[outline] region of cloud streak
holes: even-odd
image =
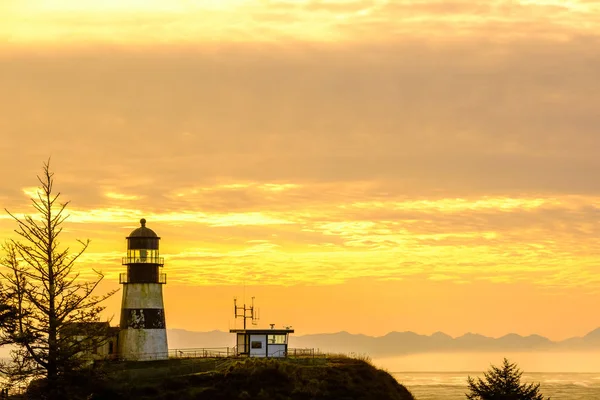
[[[337,1],[232,1],[156,1],[140,3],[132,1],[114,2],[106,0],[102,5],[72,0],[60,2],[60,6],[48,7],[49,3],[32,0],[8,0],[3,3],[0,36],[14,43],[49,42],[65,42],[80,43],[84,40],[109,43],[151,43],[157,40],[163,43],[234,41],[244,42],[297,40],[326,41],[378,39],[387,40],[402,37],[441,37],[449,35],[449,25],[453,36],[482,34],[498,38],[507,38],[539,36],[559,38],[574,34],[595,34],[598,30],[597,16],[600,12],[597,3],[582,1],[557,2],[551,1],[415,1],[401,1],[370,0],[341,2]]]
[[[131,224],[137,218],[146,217],[163,238],[167,263],[171,281],[191,285],[234,285],[242,283],[279,285],[310,284],[339,284],[351,279],[366,278],[394,280],[410,277],[465,284],[485,280],[496,282],[530,282],[549,287],[581,287],[597,285],[600,279],[594,268],[599,247],[595,241],[600,229],[594,221],[600,213],[599,197],[563,195],[533,198],[449,198],[418,200],[400,198],[374,201],[353,202],[352,196],[342,191],[335,198],[317,199],[313,188],[283,184],[252,185],[239,183],[194,188],[195,196],[210,193],[212,202],[220,205],[221,211],[205,212],[186,210],[163,212],[123,208],[93,209],[72,209],[69,221],[77,225],[76,233],[86,227],[118,227],[122,233],[116,237],[107,231],[103,233],[113,248],[103,245],[108,253],[95,252],[87,256],[86,263],[102,266],[114,278],[122,269],[116,249],[125,246],[121,238],[136,226]],[[244,212],[226,212],[230,201],[242,195],[253,198],[248,191],[263,194],[262,201],[246,204]],[[5,216],[0,226],[8,227],[10,220]]]

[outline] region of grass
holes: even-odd
[[[107,363],[87,372],[88,376],[75,379],[66,398],[74,400],[119,400],[123,399],[160,400],[197,400],[253,399],[260,400],[309,400],[313,399],[332,400],[415,400],[409,391],[395,380],[390,374],[375,367],[368,356],[339,354],[313,358],[260,359],[256,358],[231,359],[225,364],[222,359],[178,359],[158,361],[118,363]]]
[[[409,391],[386,372],[375,368],[367,358],[359,359],[345,356],[322,359],[249,359],[234,361],[222,371],[210,371],[187,374],[168,373],[166,369],[148,365],[149,369],[161,373],[150,374],[128,375],[118,371],[108,372],[103,380],[90,387],[86,396],[90,400],[118,400],[122,399],[159,400],[175,399],[182,400],[194,399],[203,400],[247,399],[266,400],[308,400],[312,399],[333,400],[415,400]]]

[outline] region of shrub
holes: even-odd
[[[522,371],[518,369],[516,363],[511,363],[505,358],[501,367],[491,366],[491,369],[484,373],[484,379],[479,378],[475,379],[468,377],[468,384],[470,392],[466,394],[467,400],[544,400],[543,396],[539,391],[540,383],[535,384],[531,383],[523,385],[520,381],[522,375]]]

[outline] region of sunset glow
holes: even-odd
[[[279,0],[270,1],[252,0],[178,0],[127,1],[107,0],[103,1],[81,0],[6,0],[0,6],[0,38],[6,39],[8,43],[88,43],[92,42],[121,43],[191,43],[221,40],[240,42],[305,40],[316,41],[391,40],[399,34],[423,38],[442,36],[450,24],[455,34],[464,35],[484,34],[493,37],[537,36],[565,38],[571,33],[591,34],[598,29],[600,7],[597,3],[580,0],[566,1],[489,1],[451,2],[400,0],[327,1]],[[519,30],[509,29],[510,25],[518,26]]]
[[[71,204],[63,244],[76,245],[75,238],[93,240],[81,266],[100,268],[107,274],[103,289],[117,287],[126,237],[144,217],[160,237],[168,283],[165,288],[169,326],[194,330],[228,329],[233,322],[230,300],[235,296],[256,296],[265,316],[264,323],[293,321],[299,333],[342,331],[379,335],[392,331],[443,332],[458,335],[469,331],[496,336],[510,332],[542,334],[554,339],[585,334],[600,324],[587,310],[600,299],[600,197],[599,126],[600,3],[587,1],[472,1],[452,2],[404,0],[305,1],[219,0],[211,1],[135,0],[10,0],[0,2],[1,160],[0,205],[19,217],[34,210],[29,205],[43,161],[51,157],[57,187]],[[14,237],[14,224],[9,215],[0,214],[0,237]],[[184,311],[192,303],[203,317],[190,320]],[[119,313],[119,298],[111,300],[109,314]]]

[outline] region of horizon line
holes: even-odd
[[[352,333],[344,330],[333,332],[325,332],[298,334],[294,336],[299,337],[313,335],[331,335],[343,333],[356,336],[364,336],[374,338],[381,338],[393,333],[411,333],[420,336],[431,337],[436,334],[443,334],[454,340],[470,334],[492,339],[500,339],[510,335],[515,335],[524,338],[535,336],[546,339],[553,343],[559,343],[570,339],[583,338],[589,334],[600,330],[600,326],[595,328],[581,336],[571,336],[561,340],[554,340],[540,334],[535,333],[524,335],[514,332],[510,332],[498,337],[490,336],[483,334],[472,332],[467,332],[457,336],[452,336],[440,330],[430,334],[423,334],[408,330],[406,331],[390,331],[386,334],[377,336],[360,333]],[[197,331],[184,328],[166,328],[169,330],[179,330],[196,333],[209,333],[214,332],[229,333],[231,332],[215,329],[208,331]],[[258,329],[271,329],[269,328],[255,328]]]

